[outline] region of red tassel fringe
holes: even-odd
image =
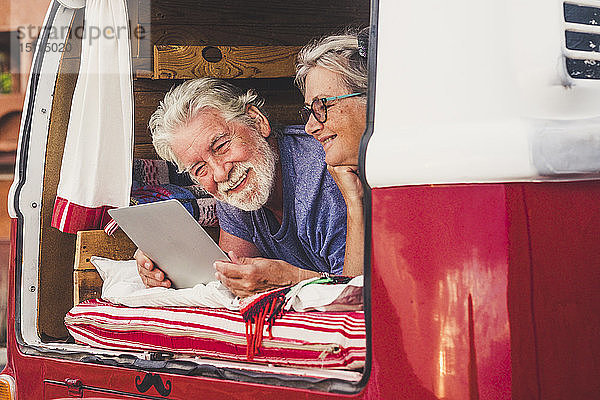
[[[289,291],[291,287],[285,287],[276,289],[256,295],[242,302],[247,304],[242,306],[241,312],[246,324],[246,335],[247,345],[246,356],[248,360],[253,360],[254,356],[259,354],[264,335],[265,325],[270,339],[272,339],[272,327],[276,319],[283,314],[283,307],[285,303],[285,296]]]

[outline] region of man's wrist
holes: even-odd
[[[293,284],[296,284],[307,279],[320,276],[320,273],[314,271],[297,268],[297,273],[294,281]]]

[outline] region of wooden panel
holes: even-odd
[[[369,1],[361,0],[332,1],[314,0],[307,0],[296,2],[292,2],[276,0],[266,0],[250,2],[243,0],[230,0],[226,2],[219,0],[205,0],[201,2],[194,0],[156,0],[140,3],[140,13],[148,13],[147,9],[151,8],[149,12],[152,24],[162,24],[166,23],[201,26],[210,26],[245,25],[249,27],[261,26],[267,28],[274,26],[284,26],[289,24],[330,25],[337,23],[343,23],[348,24],[366,18],[368,23],[369,7]]]
[[[151,138],[148,126],[148,118],[151,114],[153,110],[143,110],[147,112],[142,115],[136,117],[134,121],[134,145],[141,144],[151,144]],[[141,113],[141,110],[136,109],[136,113]]]
[[[215,0],[199,2],[192,0],[167,1],[163,0],[154,0],[140,5],[139,21],[150,34],[150,41],[155,45],[167,44],[186,45],[252,45],[256,46],[279,45],[293,45],[302,46],[315,38],[341,31],[348,26],[361,27],[369,25],[370,16],[370,0],[345,0],[327,1],[307,0],[302,2],[260,1],[249,3],[243,0],[232,0],[225,2]],[[149,46],[142,46],[139,53],[140,57],[151,57]]]
[[[74,265],[75,270],[96,270],[90,261],[91,256],[99,256],[117,260],[125,260],[132,259],[134,253],[137,247],[127,236],[123,231],[119,229],[113,235],[109,236],[102,230],[79,231],[77,234],[76,251]]]
[[[75,304],[88,299],[100,297],[102,285],[102,280],[90,260],[91,256],[100,256],[117,260],[127,260],[132,258],[136,248],[135,244],[127,237],[123,231],[118,230],[111,236],[107,235],[103,230],[93,230],[89,231],[81,231],[77,233],[77,240],[76,244],[73,277],[73,300]]]
[[[349,25],[364,26],[368,25],[369,18],[368,14],[361,16],[360,20],[348,21],[338,20],[330,24],[322,25],[311,25],[295,23],[276,26],[251,25],[241,21],[236,24],[201,27],[194,25],[153,25],[150,33],[152,43],[156,45],[168,44],[187,45],[248,45],[259,46],[276,45],[303,46],[315,38],[341,31]],[[140,51],[140,56],[151,58],[152,54],[147,50],[149,46],[144,46]]]
[[[296,46],[195,46],[159,45],[154,47],[154,79],[184,79],[204,77],[215,77],[224,79],[233,78],[269,78],[292,77],[295,72],[295,59],[300,47]]]
[[[93,270],[84,270],[80,271],[74,271],[73,275],[74,285],[74,306],[86,300],[100,298],[101,294],[103,281],[97,271]]]
[[[157,45],[164,44],[193,45],[242,45],[265,46],[272,45],[303,46],[315,38],[343,30],[348,24],[341,21],[335,23],[318,26],[301,26],[297,24],[274,26],[249,25],[243,21],[239,21],[235,24],[210,26],[211,27],[200,27],[196,25],[178,25],[164,24],[153,26],[150,33],[152,42]],[[368,22],[368,13],[367,15],[365,26]]]
[[[157,91],[137,92],[134,93],[134,99],[136,106],[136,112],[140,109],[149,109],[154,111],[157,107],[160,102],[164,97],[166,91],[158,90]]]
[[[138,144],[134,146],[134,158],[147,159],[158,159],[160,158],[155,151],[153,145],[149,144]]]
[[[134,84],[134,92],[159,92],[166,93],[172,87],[179,84],[184,82],[184,80],[137,80],[133,82]]]
[[[67,332],[63,320],[65,315],[72,306],[72,294],[73,288],[71,279],[72,267],[74,257],[75,235],[63,233],[51,226],[54,202],[59,179],[64,146],[72,97],[76,82],[77,76],[73,74],[59,73],[55,87],[46,152],[41,214],[41,226],[38,303],[38,331],[41,337],[52,339],[67,337]]]
[[[135,116],[134,123],[134,158],[141,158],[158,159],[158,157],[152,147],[152,139],[148,128],[148,124],[150,117],[157,107],[159,103],[164,97],[166,90],[164,91],[134,91]],[[143,86],[147,89],[151,89],[146,85]]]
[[[134,92],[135,112],[135,119],[134,123],[135,137],[134,144],[151,144],[152,142],[151,136],[148,128],[148,124],[150,117],[156,109],[160,101],[163,99],[166,92],[160,91],[154,92]]]

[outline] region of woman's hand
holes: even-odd
[[[354,165],[331,166],[329,164],[327,167],[330,174],[333,178],[340,190],[348,207],[359,206],[362,210],[363,189],[358,174],[358,167]]]
[[[316,272],[304,270],[296,267],[282,260],[276,260],[259,257],[237,257],[233,251],[227,252],[233,262],[222,261],[218,261],[214,263],[216,271],[215,275],[231,292],[240,297],[246,297],[275,288],[294,284],[314,276],[320,276]]]

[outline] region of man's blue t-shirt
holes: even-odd
[[[281,226],[270,210],[264,207],[255,211],[244,211],[222,202],[217,202],[217,213],[221,229],[235,236],[255,244],[263,257],[283,260],[299,268],[336,274],[342,274],[344,260],[346,237],[346,205],[339,189],[327,170],[324,151],[320,143],[306,133],[303,126],[289,126],[284,129],[282,137],[278,139],[283,185],[283,214]]]

